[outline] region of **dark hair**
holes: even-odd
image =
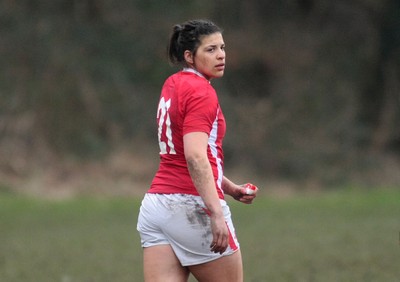
[[[172,64],[185,64],[184,53],[187,49],[188,50],[195,54],[201,42],[201,37],[203,36],[212,34],[218,32],[222,33],[222,29],[212,22],[208,20],[191,20],[182,24],[178,24],[173,27],[173,31],[171,35],[169,44],[168,49],[168,58]]]

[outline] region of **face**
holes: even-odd
[[[225,67],[225,46],[222,35],[222,34],[218,32],[208,35],[201,37],[201,43],[194,55],[189,51],[185,51],[185,57],[186,61],[191,67],[195,69],[202,74],[208,79],[214,78],[218,78],[223,76]]]

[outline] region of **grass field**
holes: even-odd
[[[245,281],[385,281],[399,281],[400,273],[400,191],[392,190],[380,191],[336,192],[328,194],[295,196],[282,199],[261,196],[253,206],[247,206],[229,200],[244,259]],[[141,256],[142,254],[136,229],[136,219],[140,199],[111,198],[107,199],[85,198],[57,201],[43,200],[0,194],[0,281],[8,282],[21,281],[59,282],[102,281],[143,281]]]

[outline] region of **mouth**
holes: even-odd
[[[224,70],[225,66],[225,64],[221,63],[223,64],[219,64],[214,67],[218,70]]]

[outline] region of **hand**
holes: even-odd
[[[212,252],[222,254],[227,249],[229,242],[229,233],[228,228],[226,224],[225,219],[223,215],[219,216],[211,215],[211,228],[213,236],[213,240],[210,246]]]
[[[259,189],[254,185],[250,183],[246,183],[248,184],[239,185],[235,185],[237,186],[233,193],[231,195],[233,198],[243,203],[247,204],[251,204],[254,199],[257,195],[257,193]],[[248,190],[249,188],[251,190],[249,191]],[[251,192],[251,194],[249,193],[250,192]]]

